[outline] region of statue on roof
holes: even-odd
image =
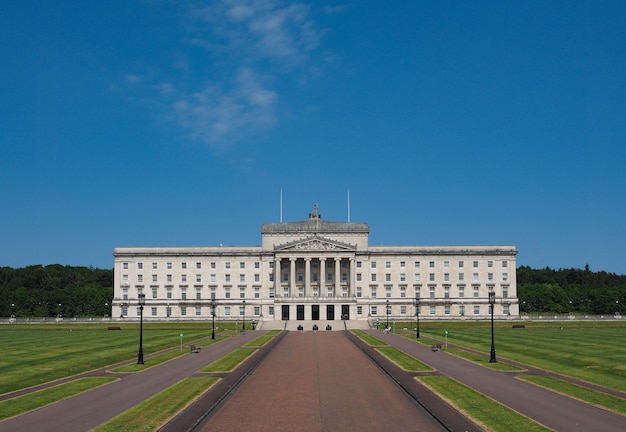
[[[313,207],[313,211],[310,213],[309,214],[309,219],[312,220],[317,219],[321,219],[321,214],[318,213],[318,206],[316,203]]]

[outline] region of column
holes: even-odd
[[[318,294],[321,296],[325,296],[325,282],[326,274],[325,276],[326,266],[326,258],[320,258],[320,282],[319,289],[320,293]]]
[[[349,263],[350,268],[349,275],[349,291],[348,295],[351,296],[355,295],[355,291],[356,271],[355,258],[350,258]]]
[[[335,296],[339,296],[341,292],[341,286],[340,288],[341,278],[341,258],[337,257],[334,258],[335,264],[335,290],[334,294]]]
[[[274,265],[274,281],[275,297],[278,297],[282,295],[281,290],[280,292],[281,284],[281,259],[279,258],[275,258]]]
[[[311,276],[311,258],[305,258],[305,294],[304,292],[305,297],[311,295],[311,286],[310,282]]]
[[[290,262],[290,296],[294,296],[296,292],[296,258],[292,257],[289,258]]]

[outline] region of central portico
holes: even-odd
[[[261,229],[264,253],[271,252],[274,258],[273,269],[273,294],[283,320],[323,320],[348,319],[356,313],[350,310],[356,306],[355,289],[356,260],[359,252],[367,250],[369,227],[366,223],[331,222],[323,221],[315,206],[307,221],[297,222],[264,224]]]

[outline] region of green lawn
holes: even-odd
[[[1,325],[0,330],[0,344],[2,351],[0,358],[0,394],[43,383],[128,360],[136,359],[138,350],[139,336],[139,324],[117,324],[123,329],[119,331],[107,330],[108,324],[63,324],[35,324]],[[183,335],[183,344],[187,344],[191,341],[210,336],[211,326],[204,323],[144,323],[143,346],[146,357],[160,350],[179,346],[181,332]]]
[[[626,391],[626,343],[626,321],[610,321],[602,322],[525,322],[526,329],[512,329],[512,322],[495,322],[495,345],[498,360],[512,359],[526,364],[614,389]],[[448,344],[464,346],[478,350],[488,355],[490,350],[490,322],[426,322],[421,325],[421,336],[428,338],[433,338],[441,341],[445,340],[445,331],[448,331]]]

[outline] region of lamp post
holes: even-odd
[[[491,318],[491,345],[490,358],[489,363],[493,363],[497,362],[496,357],[495,345],[494,340],[494,322],[493,318],[494,314],[495,298],[495,292],[491,291],[489,293],[489,299]]]
[[[389,306],[389,299],[387,299],[386,302],[386,329],[389,328],[389,311],[390,313]]]
[[[215,313],[216,303],[214,299],[211,302],[211,306],[212,314],[211,312],[212,318],[212,330],[211,339],[214,340],[215,340]]]
[[[142,365],[144,364],[144,359],[142,341],[142,337],[143,331],[142,327],[143,315],[143,311],[145,303],[145,293],[138,293],[138,301],[140,313],[140,330],[139,347],[137,364]]]
[[[242,331],[245,331],[245,306],[246,302],[247,301],[243,300],[243,310],[242,327]]]
[[[416,314],[416,325],[417,323],[416,330],[416,338],[419,339],[420,337],[420,323],[419,319],[420,313],[420,308],[421,304],[419,296],[416,296],[415,300]]]

